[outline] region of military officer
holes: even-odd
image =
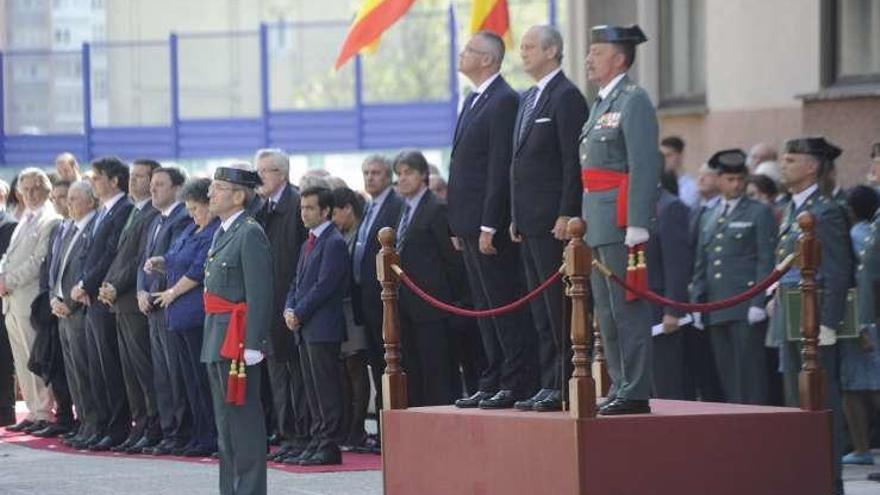
[[[823,293],[819,310],[819,360],[826,373],[826,406],[833,411],[833,427],[836,492],[843,493],[840,466],[843,436],[843,420],[839,380],[838,352],[836,330],[844,319],[848,287],[852,287],[853,269],[853,256],[845,212],[830,198],[820,193],[819,184],[841,150],[821,137],[805,137],[785,142],[781,164],[781,181],[791,194],[791,199],[783,210],[776,249],[776,259],[780,261],[795,251],[800,231],[796,218],[800,213],[808,211],[814,215],[816,222],[816,235],[820,244],[820,263],[816,278]],[[785,397],[786,405],[795,407],[799,404],[797,374],[801,367],[799,345],[795,342],[786,342],[788,321],[780,302],[782,290],[796,288],[800,279],[799,270],[794,266],[780,281],[774,297],[767,307],[771,314],[770,329],[773,339],[780,343],[780,368],[784,375]]]
[[[624,279],[629,250],[648,242],[649,229],[656,207],[659,179],[663,164],[658,150],[658,127],[655,110],[646,92],[625,74],[634,61],[636,45],[647,40],[640,28],[635,26],[597,26],[592,29],[590,50],[586,62],[589,80],[601,88],[580,136],[580,157],[583,185],[583,214],[588,224],[586,242],[593,248],[594,256]],[[594,269],[592,284],[600,329],[612,383],[608,398],[600,405],[599,413],[605,415],[650,413],[648,400],[651,389],[651,313],[647,302],[641,299],[627,300],[622,289]]]
[[[717,301],[744,292],[766,277],[773,270],[773,254],[776,232],[776,224],[771,208],[744,195],[747,174],[746,153],[738,148],[716,152],[707,163],[718,172],[718,184],[721,194],[720,200],[710,212],[702,216],[691,288],[693,301]],[[761,293],[750,301],[703,316],[702,321],[708,325],[715,361],[727,400],[734,403],[765,404],[768,400],[768,386],[764,347],[766,328],[765,294]]]
[[[254,187],[260,184],[259,176],[246,164],[218,167],[209,190],[209,208],[222,222],[216,233],[206,261],[204,282],[206,315],[201,360],[207,366],[217,428],[220,463],[220,494],[266,494],[266,429],[260,394],[261,371],[257,366],[269,351],[268,334],[272,320],[272,269],[270,249],[266,235],[258,223],[245,212],[245,207],[254,197]]]

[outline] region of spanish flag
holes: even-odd
[[[470,29],[472,34],[481,31],[489,31],[494,33],[501,37],[504,41],[506,46],[510,47],[512,44],[509,15],[507,0],[473,0],[471,15],[471,20]]]
[[[351,26],[335,63],[336,71],[358,52],[377,42],[383,32],[393,25],[399,18],[403,16],[416,0],[364,0]]]

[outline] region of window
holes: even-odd
[[[660,25],[659,32],[660,55],[659,59],[660,71],[660,105],[664,107],[694,105],[701,105],[705,103],[705,56],[704,52],[705,36],[705,7],[704,0],[659,0]]]
[[[830,39],[831,43],[823,43],[826,47],[824,70],[824,81],[826,86],[838,84],[857,84],[875,82],[880,82],[880,0],[832,0],[825,5],[823,35]]]

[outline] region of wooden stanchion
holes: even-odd
[[[604,354],[604,347],[602,341],[598,319],[594,310],[593,319],[593,347],[592,372],[596,385],[596,394],[600,397],[607,397],[611,386],[611,380],[608,372],[606,360]]]
[[[816,272],[821,261],[819,240],[815,237],[815,218],[810,212],[803,212],[796,218],[802,233],[798,242],[799,264],[801,278],[799,287],[801,292],[801,328],[802,340],[801,359],[802,363],[799,375],[799,396],[801,409],[812,411],[825,410],[826,377],[818,358],[818,344],[819,326]]]
[[[591,334],[590,321],[587,315],[587,300],[589,293],[589,278],[591,270],[592,258],[590,250],[582,240],[586,230],[586,223],[581,218],[573,218],[568,221],[567,230],[570,240],[564,251],[565,274],[570,284],[566,292],[571,300],[571,331],[573,372],[569,381],[570,415],[576,419],[593,418],[596,414],[596,386],[591,374],[589,357],[587,351]]]
[[[390,410],[407,408],[407,377],[401,366],[400,333],[398,306],[398,292],[399,278],[391,266],[400,264],[399,255],[395,249],[396,241],[395,230],[389,227],[383,227],[377,235],[382,248],[376,256],[377,278],[382,288],[381,295],[383,306],[383,316],[382,331],[385,351],[384,356],[386,367],[382,378],[383,392],[383,407]]]

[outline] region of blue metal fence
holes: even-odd
[[[431,94],[400,100],[393,89],[383,88],[370,69],[383,62],[359,57],[335,74],[330,72],[331,59],[304,60],[299,52],[308,48],[292,42],[278,49],[278,40],[316,38],[318,33],[326,37],[325,49],[337,49],[350,22],[344,21],[261,24],[258,30],[228,33],[171,34],[167,41],[84,43],[78,53],[43,52],[47,56],[67,56],[65,68],[78,79],[67,78],[67,85],[79,84],[81,92],[81,114],[77,115],[78,96],[66,104],[67,116],[63,125],[41,118],[16,117],[9,114],[9,101],[25,89],[14,81],[18,72],[42,74],[33,64],[19,71],[10,61],[15,57],[37,56],[41,53],[18,51],[0,52],[0,165],[47,164],[61,151],[70,151],[85,162],[101,155],[114,154],[126,158],[192,159],[250,155],[258,147],[280,147],[294,153],[336,152],[407,147],[441,148],[449,145],[459,97],[457,67],[459,37],[454,9],[418,13],[401,22],[441,22],[446,35],[441,46],[431,46],[443,59],[430,65]],[[342,85],[350,88],[350,96],[315,105],[313,93]],[[292,73],[315,76],[313,84],[289,89],[282,77]],[[218,87],[205,87],[200,75],[216,66],[221,75]],[[556,0],[547,0],[546,19],[556,22]],[[138,95],[108,91],[108,87],[139,87]],[[56,84],[51,70],[44,84]]]

